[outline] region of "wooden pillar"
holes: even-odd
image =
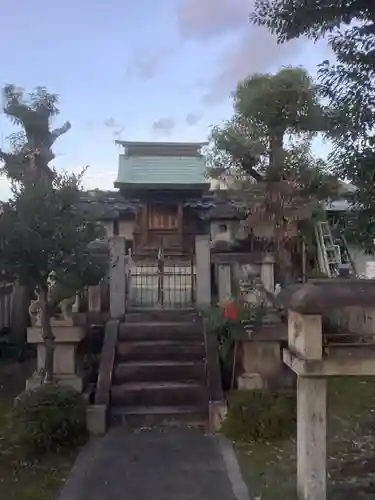
[[[177,208],[177,228],[179,240],[179,244],[182,250],[183,244],[183,203],[179,201]]]
[[[148,207],[146,203],[141,207],[141,219],[140,223],[141,239],[141,246],[144,248],[146,246],[148,238],[147,236],[148,230],[147,232],[148,226]]]

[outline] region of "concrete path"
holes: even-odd
[[[208,435],[197,429],[182,428],[144,429],[132,432],[121,428],[112,430],[103,437],[92,440],[80,453],[71,474],[60,495],[58,500],[249,500],[247,490],[241,476],[231,443],[224,440]]]

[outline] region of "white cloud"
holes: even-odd
[[[83,188],[88,190],[95,189],[106,190],[110,190],[114,189],[113,185],[115,180],[117,176],[117,170],[111,170],[107,167],[91,166],[89,165],[84,175],[82,180]],[[77,166],[66,169],[70,172],[74,173],[78,173],[82,170],[82,166]]]
[[[202,118],[202,114],[198,113],[190,113],[186,116],[185,120],[187,125],[189,126],[193,126],[197,124],[201,119]]]
[[[114,117],[109,117],[103,120],[103,122],[104,126],[111,129],[116,128],[116,129],[122,126],[121,125]]]
[[[233,31],[247,24],[249,15],[253,5],[253,0],[183,0],[177,12],[180,33],[185,38],[191,38],[203,41],[213,37],[220,36]]]
[[[287,64],[291,54],[295,55],[298,51],[304,41],[298,40],[282,45],[278,45],[274,36],[263,28],[252,26],[232,45],[222,54],[218,62],[219,69],[213,80],[209,83],[208,88],[203,100],[207,104],[212,104],[228,97],[235,88],[238,82],[255,73],[261,73],[276,69],[283,65]]]
[[[162,135],[170,135],[176,126],[176,122],[173,118],[169,117],[164,117],[159,119],[154,122],[152,127],[154,132],[158,133]]]
[[[84,176],[83,183],[84,189],[90,190],[91,189],[110,190],[114,190],[114,182],[117,176],[117,171],[107,171],[99,173],[92,173],[89,168],[88,173]]]
[[[211,104],[227,98],[238,82],[251,74],[258,72],[264,72],[286,63],[287,56],[296,51],[306,41],[300,40],[283,45],[278,45],[274,36],[264,28],[250,25],[249,18],[254,6],[254,0],[183,0],[178,12],[178,20],[181,36],[186,39],[193,39],[203,44],[210,40],[221,39],[228,35],[230,40],[217,61],[218,70],[213,79],[205,84],[207,90],[203,100],[207,104]]]
[[[117,171],[113,170],[109,170],[106,168],[102,168],[100,172],[98,168],[91,168],[89,167],[83,178],[83,188],[86,190],[94,189],[107,190],[114,190],[114,182],[117,176]],[[10,186],[9,182],[3,177],[0,177],[0,201],[5,201],[11,196]],[[77,173],[82,170],[82,166],[74,168],[67,168],[67,172],[73,172]]]
[[[172,52],[170,48],[160,48],[153,49],[139,49],[134,55],[131,61],[127,65],[125,71],[125,77],[130,78],[134,77],[143,80],[149,80],[154,78],[159,71],[165,59],[169,57]]]

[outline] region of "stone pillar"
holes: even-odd
[[[124,317],[126,309],[126,265],[125,242],[125,238],[120,236],[115,236],[110,239],[110,267],[109,271],[110,281],[110,310],[111,318],[116,319],[120,319]]]
[[[326,435],[327,419],[326,415],[327,409],[326,378],[315,378],[298,374],[297,383],[297,489],[300,500],[326,500]],[[322,360],[323,351],[322,330],[322,319],[320,315],[303,315],[294,311],[289,311],[288,318],[288,349],[303,360]]]
[[[101,284],[99,284],[95,286],[88,287],[88,308],[89,312],[100,312],[101,310]]]
[[[272,293],[274,292],[275,285],[274,282],[274,268],[275,260],[272,255],[266,254],[263,258],[261,265],[261,280],[266,290]]]
[[[325,378],[319,378],[303,377],[299,376],[297,380],[297,491],[300,500],[326,500],[326,437],[327,415],[327,383]]]
[[[197,235],[195,242],[196,266],[196,301],[198,307],[209,307],[211,304],[211,277],[210,254],[210,240],[209,235]]]
[[[75,296],[75,300],[73,305],[72,306],[72,312],[74,313],[78,313],[80,308],[80,296],[78,292]]]
[[[303,315],[293,311],[288,311],[288,345],[290,350],[298,355],[303,359],[314,360],[321,360],[323,352],[322,323],[322,319],[320,315]]]
[[[231,266],[228,264],[219,264],[218,267],[218,299],[220,303],[227,301],[232,298],[232,293]]]
[[[61,385],[69,385],[81,393],[83,389],[83,375],[79,361],[77,350],[78,346],[85,336],[85,329],[79,326],[74,326],[73,323],[69,324],[66,320],[51,319],[53,333],[55,338],[54,343],[53,374],[54,380]],[[26,390],[32,389],[42,384],[42,375],[45,363],[45,357],[46,351],[43,339],[43,332],[40,326],[28,327],[27,336],[28,343],[37,345],[37,369],[31,378],[26,381]]]
[[[282,369],[282,362],[280,348],[280,342],[276,341],[270,341],[266,339],[254,341],[250,338],[242,341],[242,365],[244,372],[238,379],[238,385],[240,389],[250,389],[267,388],[268,384],[281,379]]]

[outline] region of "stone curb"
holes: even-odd
[[[217,440],[219,449],[223,459],[225,466],[232,488],[234,496],[237,500],[251,500],[248,489],[244,480],[241,473],[240,468],[234,449],[233,444],[227,439],[222,436],[217,436]]]

